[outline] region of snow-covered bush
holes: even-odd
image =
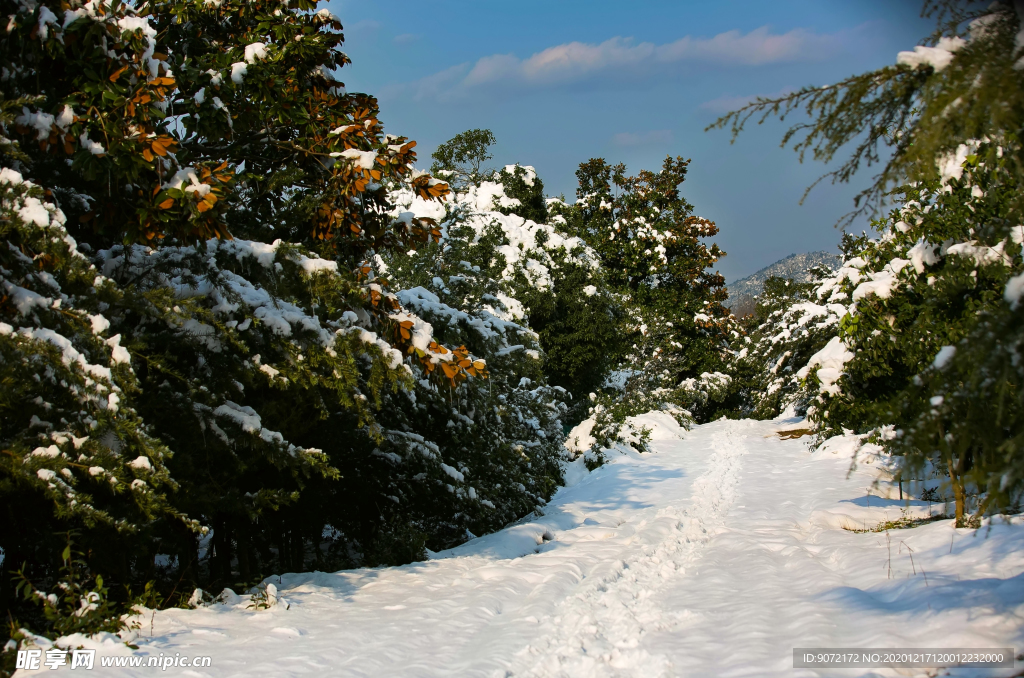
[[[982,317],[1005,305],[1004,293],[1008,280],[1021,268],[1021,232],[1006,208],[1016,188],[999,169],[975,164],[976,156],[971,156],[944,183],[921,184],[903,189],[903,206],[875,226],[883,235],[874,240],[863,237],[851,244],[851,255],[833,277],[823,281],[814,292],[820,303],[848,304],[849,313],[841,322],[842,347],[833,339],[833,348],[813,357],[802,372],[818,389],[813,415],[827,431],[840,432],[843,427],[861,430],[868,426],[890,422],[905,406],[905,390],[925,367],[931,365],[942,347],[955,344],[972,331]]]
[[[827,432],[847,427],[861,432],[893,425],[896,429],[887,446],[905,457],[906,473],[911,474],[930,463],[949,477],[960,517],[965,510],[1010,506],[1022,488],[1016,468],[1015,365],[1017,315],[1012,280],[1024,270],[1021,249],[1024,233],[1011,207],[1020,189],[1001,165],[979,161],[978,156],[964,154],[962,165],[955,165],[944,182],[907,188],[904,207],[893,214],[879,241],[864,241],[860,257],[847,263],[835,280],[818,291],[820,295],[848,295],[855,307],[842,326],[843,350],[836,355],[842,374],[830,390],[817,370],[820,392],[813,416]],[[966,495],[978,492],[984,494],[981,507]]]
[[[447,519],[431,518],[434,536],[426,546],[439,549],[464,541],[467,531],[478,534],[499,528],[544,504],[561,482],[560,460],[565,456],[561,420],[569,396],[562,388],[549,385],[544,373],[545,358],[537,334],[526,323],[524,305],[514,295],[520,289],[550,286],[551,252],[580,247],[578,243],[565,243],[551,228],[494,210],[494,200],[507,200],[500,184],[488,182],[454,194],[445,208],[405,192],[394,194],[397,209],[406,214],[428,214],[439,222],[440,240],[416,251],[391,253],[382,258],[381,267],[395,286],[402,305],[432,325],[433,335],[447,346],[464,346],[486,364],[488,380],[468,382],[457,390],[420,379],[411,391],[390,395],[396,406],[383,408],[394,416],[387,425],[396,432],[390,448],[379,448],[400,468],[414,449],[430,448],[444,460],[449,474],[443,485],[449,492],[437,496],[449,504]],[[422,438],[412,441],[402,431],[413,431]],[[399,497],[402,502],[416,501],[415,496]],[[536,244],[538,239],[550,246],[550,250]]]
[[[750,390],[748,408],[759,416],[773,416],[789,403],[805,408],[821,439],[851,431],[866,435],[900,458],[901,479],[919,480],[936,472],[947,477],[960,519],[966,511],[1002,510],[1016,505],[1022,488],[1017,449],[1020,398],[1017,353],[1020,345],[1017,279],[1024,269],[1021,253],[1024,231],[1011,207],[1019,189],[1002,163],[983,162],[985,147],[977,155],[965,152],[948,165],[944,179],[901,188],[902,206],[874,225],[881,237],[846,238],[844,261],[838,271],[793,294],[779,297],[777,289],[767,289],[764,321],[737,355],[737,371],[759,364],[765,388]],[[1009,148],[1002,155],[1010,162]]]
[[[735,378],[734,389],[740,415],[761,418],[776,417],[789,406],[799,413],[806,410],[808,396],[804,381],[798,374],[802,367],[838,333],[840,320],[847,314],[847,306],[833,302],[821,302],[815,295],[814,283],[797,283],[792,280],[772,277],[765,282],[763,292],[757,296],[755,314],[744,322],[750,331],[735,336],[733,343],[734,351],[729,371]],[[823,270],[816,273],[822,276],[831,272]]]
[[[52,633],[59,638],[79,634],[87,636],[104,633],[116,633],[127,630],[137,623],[124,618],[112,601],[101,575],[96,575],[88,582],[89,567],[80,554],[73,553],[70,541],[62,554],[59,582],[50,593],[37,589],[29,579],[20,573],[19,589],[24,598],[41,606],[43,615],[52,628]]]

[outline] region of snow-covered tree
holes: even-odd
[[[847,314],[847,306],[833,302],[822,302],[814,295],[815,283],[798,283],[790,279],[771,277],[765,281],[762,293],[757,296],[755,313],[742,321],[749,331],[735,334],[732,345],[734,351],[729,371],[735,381],[732,387],[739,415],[761,418],[775,417],[791,406],[796,412],[805,412],[809,399],[804,381],[797,373],[831,338],[837,335],[841,318]],[[815,272],[821,277],[832,272],[823,270]]]
[[[482,214],[497,212],[510,217],[523,217],[522,228],[514,218],[493,221],[502,233],[499,245],[509,264],[502,274],[502,293],[516,298],[516,312],[537,334],[544,353],[544,372],[551,384],[565,388],[570,394],[570,410],[565,417],[573,423],[583,418],[589,402],[586,396],[600,387],[621,355],[623,344],[621,325],[623,319],[622,300],[609,288],[608,277],[595,254],[587,249],[583,240],[566,236],[566,217],[560,214],[566,207],[562,198],[545,198],[543,184],[534,167],[511,164],[498,171],[476,170],[477,184],[458,184],[459,203],[472,206]],[[489,159],[494,137],[486,130],[470,130],[445,143],[434,156],[437,163],[450,163],[453,157]]]
[[[483,165],[494,157],[489,148],[497,142],[492,130],[487,129],[470,129],[457,135],[439,146],[432,155],[434,161],[430,171],[438,176],[443,176],[456,188],[467,188],[471,186],[479,186],[481,182],[492,178],[494,172]]]
[[[412,392],[392,396],[405,402],[385,410],[402,414],[392,423],[393,429],[415,431],[425,439],[412,444],[433,446],[452,470],[445,484],[449,487],[450,518],[436,528],[437,536],[427,542],[431,549],[446,547],[465,539],[466,530],[478,534],[499,528],[544,504],[561,481],[560,461],[565,455],[561,422],[569,395],[562,389],[549,383],[544,370],[546,360],[537,335],[529,326],[522,302],[512,295],[526,288],[547,284],[551,261],[547,250],[532,245],[541,231],[554,240],[560,238],[548,227],[493,210],[493,198],[507,199],[498,183],[486,182],[455,194],[445,208],[424,201],[409,192],[394,196],[402,211],[432,214],[439,224],[441,240],[419,250],[384,257],[389,277],[402,288],[397,294],[405,306],[433,325],[434,336],[451,346],[464,346],[486,363],[488,380],[468,383],[457,391],[420,380]]]
[[[504,193],[512,204],[505,206],[498,206],[498,211],[508,214],[517,214],[525,219],[543,224],[548,223],[547,198],[544,193],[544,185],[533,166],[507,165],[494,175],[494,180],[502,184]]]
[[[726,297],[723,277],[710,269],[724,253],[715,245],[707,246],[702,240],[719,232],[714,223],[692,214],[692,206],[680,195],[679,187],[685,178],[689,161],[668,157],[659,172],[643,171],[635,177],[627,176],[625,165],[609,166],[604,160],[594,159],[582,164],[577,172],[579,183],[576,204],[552,203],[551,210],[564,220],[565,231],[584,240],[597,254],[611,290],[620,297],[625,316],[620,326],[625,341],[618,359],[624,395],[614,397],[638,413],[661,401],[705,406],[708,400],[692,399],[694,379],[720,381],[715,375],[725,365],[726,342],[734,321],[722,303]],[[696,416],[705,417],[703,408]]]
[[[0,226],[6,245],[0,254],[0,381],[4,386],[0,400],[0,498],[5,526],[0,542],[3,552],[0,587],[4,609],[16,606],[13,574],[23,568],[24,575],[38,582],[51,581],[60,574],[61,559],[53,558],[67,547],[61,531],[77,531],[95,551],[91,562],[97,570],[122,571],[126,552],[145,557],[161,525],[173,525],[184,533],[196,535],[201,526],[181,515],[167,497],[177,488],[166,467],[170,451],[145,423],[134,403],[141,385],[132,367],[130,354],[105,314],[123,301],[125,295],[84,256],[64,227],[65,215],[47,199],[44,190],[8,167],[0,170]]]
[[[1014,507],[1024,486],[1020,483],[1015,355],[1017,349],[1015,280],[1021,269],[1022,152],[1018,137],[1023,111],[1019,6],[996,2],[984,8],[953,0],[925,3],[925,14],[938,14],[939,26],[926,45],[898,54],[897,64],[823,88],[808,88],[778,100],[761,100],[718,121],[738,132],[752,114],[784,114],[803,106],[813,119],[790,129],[785,141],[801,136],[795,147],[828,161],[848,141],[858,140],[852,156],[832,178],[847,181],[861,164],[879,161],[878,146],[887,145],[892,152],[864,198],[895,196],[899,207],[873,224],[882,237],[851,239],[842,268],[815,288],[812,302],[847,306],[838,331],[797,373],[814,395],[808,411],[823,435],[852,430],[872,434],[900,459],[899,478],[912,480],[936,473],[946,477],[960,525],[969,511],[984,513]]]
[[[10,3],[0,46],[7,58],[0,84],[6,115],[0,147],[5,237],[0,335],[5,373],[3,487],[5,507],[34,514],[0,537],[5,569],[29,562],[26,574],[43,589],[58,573],[64,543],[51,535],[72,529],[89,567],[113,585],[161,579],[216,586],[249,580],[272,569],[300,569],[325,562],[339,543],[342,559],[392,562],[421,554],[424,539],[445,532],[432,526],[454,520],[448,487],[469,495],[443,457],[424,446],[417,461],[398,471],[377,455],[396,447],[391,429],[415,386],[454,394],[487,377],[487,366],[467,349],[434,340],[431,326],[394,292],[380,267],[382,253],[410,251],[440,237],[436,221],[393,210],[389,192],[405,191],[429,202],[445,198],[448,186],[413,168],[414,142],[384,133],[373,97],[346,92],[336,73],[346,64],[339,21],[313,2],[119,3]],[[549,465],[521,477],[550,478],[529,489],[536,502],[548,497],[559,473]],[[380,505],[416,493],[418,502],[385,512]],[[510,500],[496,511],[502,516],[524,511]],[[341,500],[354,487],[361,501]],[[13,604],[4,576],[4,606]],[[472,426],[453,412],[453,426]]]
[[[851,304],[840,324],[839,336],[809,361],[800,374],[816,384],[818,392],[810,413],[825,433],[878,431],[889,448],[903,457],[905,473],[911,478],[927,464],[949,477],[959,520],[969,508],[966,493],[987,493],[980,509],[1006,507],[1020,489],[1010,470],[1015,464],[1013,408],[986,407],[983,411],[964,411],[972,402],[992,404],[993,388],[1003,393],[998,400],[1014,401],[1016,377],[993,367],[990,356],[1015,351],[1012,289],[1007,293],[1012,277],[1024,270],[1021,252],[1022,233],[1011,207],[1019,189],[1008,172],[971,155],[944,181],[904,188],[904,206],[876,226],[883,235],[874,241],[863,237],[835,277],[824,282],[815,292],[820,300]],[[954,363],[955,352],[969,346],[989,346],[988,353],[966,349]]]

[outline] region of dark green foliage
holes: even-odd
[[[488,129],[472,129],[461,133],[439,146],[432,155],[434,161],[431,167],[431,172],[450,179],[453,185],[460,188],[469,185],[478,186],[481,181],[489,178],[491,173],[481,166],[493,157],[488,148],[497,142],[493,133]]]
[[[193,535],[199,524],[184,518],[167,497],[176,487],[166,465],[171,451],[146,425],[133,405],[141,386],[116,333],[108,338],[103,310],[123,302],[123,294],[108,280],[103,280],[63,230],[63,214],[42,201],[44,192],[8,169],[0,171],[0,230],[9,246],[0,251],[4,291],[0,301],[0,423],[3,453],[0,457],[0,492],[5,527],[0,543],[5,555],[0,573],[0,601],[7,610],[21,606],[14,596],[12,574],[21,567],[29,580],[54,582],[65,543],[60,531],[76,530],[90,553],[90,568],[121,577],[152,558],[152,540],[157,530],[171,526]]]
[[[555,253],[557,267],[553,271],[551,288],[542,290],[525,287],[520,299],[528,310],[531,328],[538,333],[540,342],[545,352],[545,371],[551,383],[563,387],[572,394],[577,405],[586,403],[585,396],[599,389],[610,371],[620,358],[625,347],[620,329],[624,320],[617,298],[593,284],[598,281],[591,268]],[[583,418],[577,411],[573,418]]]
[[[116,633],[131,627],[122,618],[118,606],[111,603],[110,597],[101,575],[94,575],[90,584],[89,567],[81,555],[73,553],[70,538],[61,556],[63,561],[57,577],[59,584],[55,585],[51,594],[38,590],[32,582],[19,572],[20,591],[24,599],[37,604],[41,607],[48,626],[59,636],[66,636],[75,633],[90,635],[101,633]]]
[[[513,200],[518,201],[518,205],[508,207],[496,206],[497,211],[507,214],[516,214],[528,220],[543,224],[548,222],[547,202],[544,194],[543,183],[532,167],[524,167],[517,164],[507,166],[497,173],[494,178],[503,185],[505,196]]]
[[[1024,487],[1024,398],[1022,364],[1024,345],[1024,317],[1017,308],[997,307],[989,311],[973,331],[953,346],[955,353],[942,365],[930,366],[908,387],[905,398],[896,414],[903,427],[888,445],[892,452],[904,456],[902,477],[919,478],[932,467],[955,480],[955,499],[960,506],[971,500],[970,493],[977,492],[976,505],[963,507],[981,514],[1000,511],[1018,512]]]

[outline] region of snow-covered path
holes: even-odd
[[[1024,524],[997,524],[989,531],[953,530],[950,520],[887,533],[854,533],[841,527],[873,526],[887,518],[899,518],[901,503],[870,489],[875,467],[865,464],[849,475],[849,445],[809,453],[804,440],[781,440],[773,434],[779,422],[722,421],[683,434],[671,424],[654,425],[653,454],[620,456],[557,495],[541,517],[470,542],[428,561],[397,568],[285,575],[274,579],[291,606],[253,612],[241,604],[159,612],[142,630],[140,652],[213,656],[212,669],[169,669],[181,676],[249,676],[700,676],[935,675],[926,671],[792,669],[792,649],[798,647],[1024,647]],[[1005,675],[1009,673],[963,671],[954,675]],[[926,514],[930,507],[915,501],[912,511]],[[145,668],[117,675],[149,675]]]
[[[535,641],[514,662],[509,675],[559,675],[590,676],[632,674],[648,676],[674,675],[672,665],[662,653],[652,653],[640,645],[645,633],[665,627],[658,596],[666,584],[696,565],[710,537],[723,527],[726,513],[732,505],[746,447],[742,430],[749,428],[730,423],[705,428],[704,436],[693,441],[689,455],[671,454],[680,444],[671,438],[655,441],[654,452],[661,452],[662,475],[671,470],[691,479],[699,462],[702,473],[685,488],[666,487],[655,506],[636,513],[619,528],[611,548],[617,551],[598,569],[591,571],[541,625]]]

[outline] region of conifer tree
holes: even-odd
[[[878,216],[873,225],[882,237],[850,239],[843,267],[813,291],[817,302],[848,306],[836,335],[798,371],[814,399],[808,412],[825,436],[848,429],[873,436],[898,457],[899,479],[918,480],[929,474],[944,475],[955,502],[956,523],[964,525],[971,510],[977,515],[1015,507],[1024,488],[1020,475],[1017,305],[1021,255],[1024,173],[1019,135],[1024,118],[1024,46],[1018,38],[1024,22],[1019,3],[999,2],[986,5],[959,0],[927,0],[922,14],[938,18],[937,29],[924,44],[898,54],[896,64],[821,88],[808,87],[779,99],[761,99],[720,119],[712,127],[730,126],[735,137],[752,117],[784,116],[802,109],[812,119],[792,127],[783,138],[800,152],[828,162],[850,142],[854,153],[828,178],[847,182],[862,165],[881,163],[883,168],[858,198],[857,209]],[[881,206],[892,195],[900,206],[882,217]]]
[[[839,321],[849,312],[845,305],[820,301],[815,294],[817,287],[814,282],[802,283],[773,276],[766,280],[762,291],[756,298],[755,314],[743,320],[744,332],[736,334],[731,345],[734,352],[729,371],[735,380],[732,386],[734,405],[741,415],[759,418],[774,418],[791,405],[797,413],[805,413],[810,396],[797,372],[839,332]],[[814,272],[818,279],[829,277],[833,271],[821,270]]]

